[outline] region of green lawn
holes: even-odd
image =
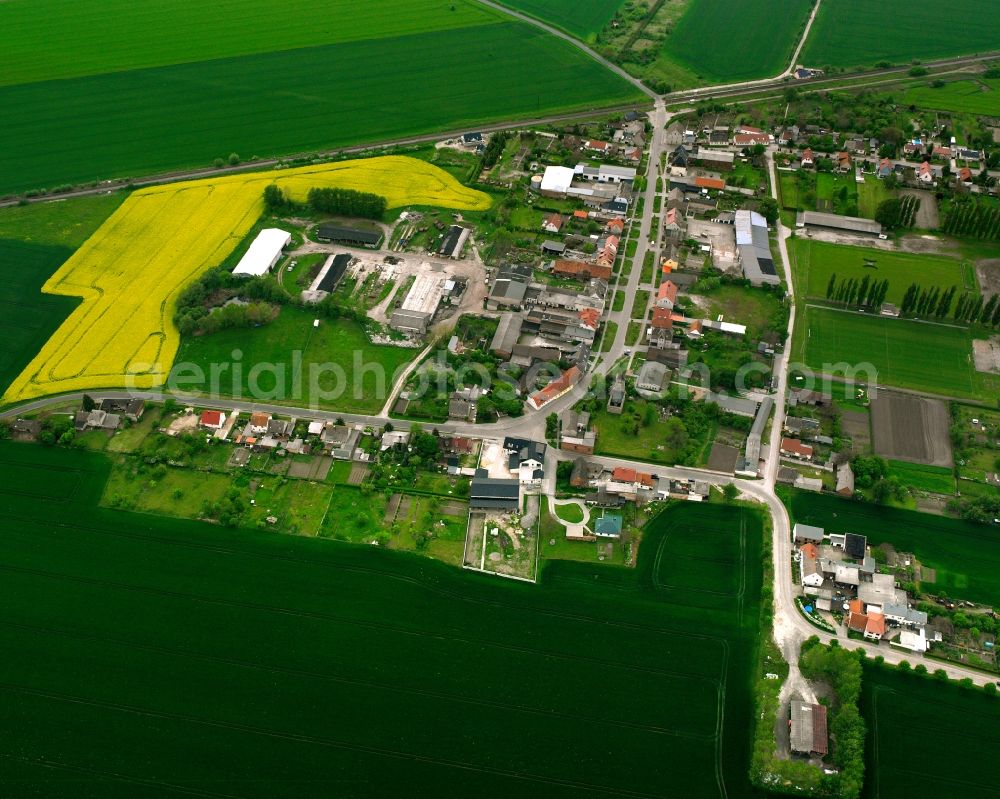
[[[971,263],[944,256],[915,254],[836,244],[795,237],[788,244],[797,290],[804,297],[825,299],[830,277],[835,274],[839,281],[851,278],[862,279],[867,276],[874,280],[889,279],[888,302],[900,303],[909,285],[914,282],[929,288],[935,286],[945,289],[955,285],[962,289],[974,290],[977,286],[974,267]]]
[[[954,796],[964,799],[987,799],[996,796],[996,780],[991,770],[984,767],[984,753],[1000,751],[1000,705],[995,696],[986,696],[981,688],[970,689],[936,679],[868,662],[863,669],[861,709],[867,725],[865,799],[937,799]],[[940,743],[944,740],[950,741],[946,768],[940,767]],[[934,731],[934,735],[911,735],[916,730]],[[924,664],[931,672],[937,667],[932,660]]]
[[[776,76],[786,68],[796,45],[798,36],[813,6],[809,0],[785,0],[778,14],[771,0],[690,0],[688,8],[665,40],[664,49],[667,58],[674,60],[708,82],[728,82]]]
[[[896,197],[896,192],[885,188],[885,182],[872,175],[865,175],[865,183],[856,185],[857,195],[857,201],[859,209],[859,216],[873,220],[879,205],[884,201]]]
[[[997,531],[995,526],[976,525],[956,519],[881,506],[803,491],[792,491],[789,506],[794,521],[824,527],[828,533],[856,532],[868,536],[869,545],[892,544],[898,551],[911,552],[923,563],[935,569],[937,583],[924,585],[930,591],[944,591],[953,597],[1000,606],[1000,547],[996,547]]]
[[[819,173],[816,177],[816,209],[823,212],[834,213],[851,216],[857,216],[857,183],[853,174],[845,174]]]
[[[618,324],[615,322],[607,322],[604,326],[604,330],[602,334],[601,344],[599,352],[606,352],[610,350],[614,343],[618,329]]]
[[[624,0],[501,0],[502,4],[549,23],[585,41],[593,42],[600,31],[611,21]]]
[[[0,486],[7,524],[0,543],[5,603],[0,646],[19,655],[5,660],[0,717],[5,781],[23,795],[66,795],[68,779],[75,795],[120,796],[190,793],[271,798],[310,795],[372,797],[411,792],[450,796],[580,798],[659,795],[668,784],[685,796],[716,796],[722,784],[729,799],[756,796],[747,783],[753,710],[750,689],[759,631],[762,522],[756,513],[738,508],[681,502],[648,526],[635,569],[549,560],[539,586],[487,579],[464,570],[376,547],[223,527],[96,506],[109,465],[103,455],[0,443]],[[538,742],[576,739],[611,740],[631,756],[589,758]],[[676,589],[692,568],[715,576],[720,552],[727,560],[723,584]],[[54,501],[43,504],[23,492],[33,469],[32,484]],[[346,517],[355,511],[346,501],[336,507]]]
[[[915,59],[928,60],[994,50],[1000,40],[1000,15],[993,3],[985,4],[980,0],[956,0],[947,6],[950,19],[972,21],[968,24],[942,24],[940,4],[931,0],[881,0],[873,16],[873,5],[867,0],[823,0],[800,59],[804,65],[821,68],[829,66],[848,68],[874,65],[882,60],[905,65]]]
[[[784,330],[787,325],[787,318],[782,302],[777,294],[757,288],[732,285],[722,285],[718,288],[698,296],[705,301],[705,318],[716,319],[721,314],[726,321],[746,325],[750,339],[758,340],[766,334]]]
[[[981,115],[1000,116],[1000,79],[977,79],[948,82],[942,88],[933,88],[928,85],[912,87],[904,93],[903,100],[905,104],[931,109]]]
[[[858,370],[857,378],[863,382],[876,381],[881,386],[891,386],[962,398],[995,399],[1000,388],[1000,378],[975,371],[971,361],[971,335],[967,329],[900,319],[894,319],[810,306],[802,307],[797,323],[793,356],[813,369],[838,375],[845,374],[842,366],[830,367],[846,363]],[[866,365],[874,366],[874,374]],[[933,353],[933,360],[929,360],[928,353]]]
[[[306,152],[369,141],[378,141],[507,119],[642,100],[635,88],[567,43],[525,23],[510,22],[369,39],[33,83],[0,87],[0,107],[17,109],[0,128],[0,193],[205,165],[236,152],[245,159]],[[64,38],[52,37],[53,47],[76,51]],[[364,64],[363,91],[356,70]]]
[[[554,506],[556,515],[563,521],[573,524],[577,524],[583,521],[583,511],[577,504],[567,504],[565,505],[558,505]]]
[[[939,467],[893,460],[889,461],[890,475],[898,478],[903,484],[917,489],[934,493],[951,495],[955,493],[955,480],[953,470],[945,467]]]
[[[178,388],[199,393],[217,393],[222,396],[267,400],[286,404],[364,413],[378,412],[384,403],[396,372],[410,363],[415,353],[413,349],[371,345],[359,323],[344,319],[322,319],[318,328],[313,326],[314,316],[307,310],[292,306],[284,306],[275,322],[253,330],[235,329],[183,339],[171,376]],[[222,364],[215,369],[220,378],[212,385],[212,364]]]

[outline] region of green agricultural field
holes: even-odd
[[[966,799],[988,799],[997,795],[996,776],[985,766],[987,753],[1000,751],[1000,704],[995,696],[986,696],[981,688],[967,688],[872,663],[866,663],[863,671],[861,709],[867,725],[865,799],[940,799],[945,796]],[[948,741],[946,765],[941,760],[941,744]],[[924,664],[931,672],[936,668],[932,660]],[[917,730],[934,732],[930,734],[913,734]]]
[[[1000,116],[1000,79],[977,79],[950,82],[939,88],[932,88],[926,85],[913,87],[904,92],[903,101],[906,105],[914,105],[923,108],[981,115]]]
[[[1000,547],[996,546],[996,527],[977,525],[960,520],[842,499],[834,496],[803,491],[792,491],[788,505],[794,521],[824,527],[828,533],[856,532],[868,536],[869,545],[891,544],[899,551],[914,553],[921,562],[935,569],[937,583],[924,583],[924,588],[933,592],[942,591],[953,597],[1000,606]]]
[[[0,281],[4,287],[0,300],[0,329],[4,342],[0,355],[0,394],[20,373],[58,327],[79,303],[79,298],[42,294],[41,286],[100,225],[122,201],[123,195],[115,195],[0,209]]]
[[[279,7],[268,0],[247,0],[243,2],[195,3],[190,0],[104,0],[99,6],[67,0],[16,0],[0,5],[0,47],[6,55],[0,85],[10,85],[186,63],[361,40],[416,34],[502,22],[504,15],[470,0],[427,2],[423,0],[382,0],[377,4],[358,5],[344,0],[286,0]],[[75,41],[75,47],[56,47],[55,41]]]
[[[0,194],[209,164],[234,152],[246,159],[304,152],[529,116],[643,100],[636,89],[571,45],[525,23],[509,22],[369,39],[10,86],[0,88],[0,107],[17,109],[0,128]],[[65,38],[51,38],[62,49],[77,49]],[[359,65],[364,65],[363,82],[357,79]]]
[[[873,65],[882,61],[906,65],[915,59],[928,60],[995,50],[1000,39],[1000,18],[994,3],[985,4],[980,0],[956,0],[948,5],[948,13],[953,20],[975,20],[970,24],[947,24],[942,21],[940,4],[931,0],[882,0],[873,16],[873,5],[867,0],[823,0],[799,60],[805,65],[822,68],[828,66],[846,68]]]
[[[955,493],[956,485],[953,471],[949,468],[891,460],[889,462],[890,476],[898,478],[901,483],[916,489],[933,493],[951,495]]]
[[[664,48],[665,56],[692,71],[704,81],[718,83],[776,76],[787,67],[812,6],[810,0],[782,0],[777,4],[771,0],[691,0],[687,9],[665,41]]]
[[[502,4],[551,24],[585,41],[593,42],[600,31],[611,21],[624,0],[501,0]]]
[[[972,345],[969,331],[963,328],[869,315],[805,305],[796,326],[794,357],[815,370],[823,370],[826,365],[849,363],[853,367],[863,364],[874,365],[876,374],[862,368],[856,378],[866,383],[877,379],[878,384],[961,398],[977,398],[994,400],[1000,390],[1000,379],[974,370],[971,360]],[[928,360],[928,352],[933,353],[933,362]]]
[[[0,547],[5,602],[0,645],[20,656],[4,660],[0,725],[5,775],[25,795],[65,796],[69,780],[76,795],[120,796],[186,793],[291,799],[309,793],[367,798],[408,792],[485,797],[653,797],[669,785],[685,796],[749,798],[751,683],[759,632],[762,519],[739,507],[685,503],[670,508],[647,528],[635,570],[595,563],[548,562],[539,586],[495,580],[383,548],[222,527],[95,506],[109,465],[103,455],[2,443],[0,449],[0,495],[7,523]],[[629,757],[585,757],[564,747],[538,743],[611,740]],[[75,494],[52,476],[75,476]],[[701,584],[680,590],[695,574]]]
[[[172,374],[178,389],[200,393],[217,393],[222,396],[266,400],[294,405],[367,413],[378,412],[387,398],[394,374],[412,360],[415,350],[398,347],[371,345],[359,323],[344,319],[322,319],[318,328],[313,326],[314,314],[295,306],[284,306],[275,321],[255,330],[233,329],[183,339]],[[217,386],[212,385],[213,364],[223,364],[225,369],[216,366]],[[237,373],[232,364],[242,365]]]
[[[825,299],[830,277],[835,274],[838,281],[853,278],[860,280],[867,276],[874,280],[889,279],[888,302],[900,303],[909,285],[914,282],[927,287],[937,286],[943,289],[956,285],[961,289],[974,290],[977,286],[974,267],[971,263],[944,256],[915,254],[835,244],[796,237],[789,241],[789,248],[797,290],[804,297]]]

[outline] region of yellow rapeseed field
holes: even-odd
[[[489,208],[489,196],[465,187],[443,170],[419,160],[398,155],[275,171],[224,176],[145,189],[133,193],[102,226],[43,286],[43,292],[82,297],[83,301],[6,391],[4,404],[57,393],[104,388],[151,388],[161,385],[169,373],[179,345],[179,334],[172,322],[176,299],[185,285],[226,258],[253,227],[263,210],[262,192],[266,184],[277,183],[294,199],[303,200],[311,187],[341,187],[377,193],[387,198],[389,207],[425,205],[474,210]]]

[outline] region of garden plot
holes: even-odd
[[[949,416],[946,404],[937,400],[882,391],[871,402],[871,414],[875,453],[884,458],[937,466],[950,467],[953,461],[949,433]]]

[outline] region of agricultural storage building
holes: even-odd
[[[824,528],[801,523],[795,523],[793,530],[793,537],[795,542],[800,543],[813,543],[818,544],[822,543],[825,537],[825,532]]]
[[[491,352],[502,358],[508,359],[512,357],[514,349],[520,336],[523,319],[521,315],[510,312],[502,314],[496,331],[490,346]]]
[[[352,256],[346,253],[334,255],[330,254],[308,289],[304,290],[301,295],[304,302],[318,303],[335,290],[341,280],[352,260]]]
[[[470,229],[457,225],[451,225],[444,236],[438,251],[441,256],[455,259],[459,258],[463,248],[470,234]]]
[[[804,211],[797,214],[796,227],[800,228],[807,227],[818,227],[845,231],[855,233],[878,235],[882,234],[882,227],[880,223],[867,219],[845,216],[836,214],[811,211]]]
[[[745,470],[750,471],[756,475],[759,469],[760,451],[763,434],[774,403],[772,398],[768,396],[763,399],[759,407],[746,442],[745,455]]]
[[[547,166],[541,180],[540,191],[544,196],[561,197],[565,196],[571,185],[575,176],[575,170],[569,167],[555,166]]]
[[[477,476],[472,479],[470,486],[470,508],[474,510],[492,510],[511,511],[518,510],[520,506],[520,485],[518,479],[499,479]]]
[[[417,277],[400,307],[392,315],[390,321],[391,327],[402,332],[422,334],[426,332],[428,326],[435,313],[443,295],[444,287],[444,276],[433,274],[422,274]]]
[[[826,708],[818,704],[811,704],[794,698],[791,703],[790,714],[790,743],[792,751],[803,754],[815,754],[825,756],[829,750],[828,743],[827,720]]]
[[[381,231],[375,231],[328,224],[323,224],[318,227],[315,233],[317,240],[327,242],[336,242],[356,246],[371,248],[377,248],[383,240],[383,235]]]
[[[744,275],[755,287],[765,284],[774,285],[780,283],[771,253],[769,244],[767,223],[763,216],[755,212],[739,209],[735,214],[736,245]]]
[[[291,238],[289,233],[279,229],[269,228],[261,231],[234,269],[232,274],[258,277],[268,273],[281,256],[283,248],[288,244]]]

